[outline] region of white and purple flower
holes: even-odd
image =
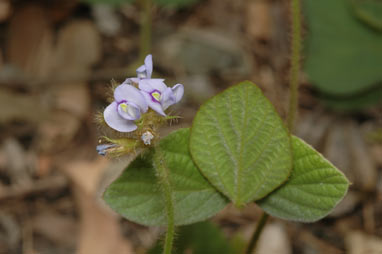
[[[153,65],[152,56],[150,53],[149,55],[147,55],[144,61],[144,65],[140,66],[136,71],[137,73],[137,77],[141,79],[145,78],[150,79],[152,74],[153,69]]]
[[[177,84],[171,88],[166,86],[163,79],[143,79],[139,81],[139,87],[141,91],[147,102],[148,106],[159,114],[166,116],[164,111],[170,106],[180,101],[182,97],[184,92],[184,88],[182,84]]]
[[[136,120],[140,119],[141,115],[147,111],[149,107],[162,116],[166,116],[165,111],[168,107],[180,101],[183,96],[184,88],[182,84],[177,84],[171,88],[166,86],[163,79],[151,79],[153,68],[152,55],[147,55],[144,61],[144,64],[137,69],[137,77],[132,78],[128,78],[114,90],[114,101],[104,110],[104,118],[106,123],[112,128],[120,132],[131,132],[137,129]],[[138,89],[133,85],[138,85],[139,89]]]
[[[121,84],[128,84],[130,85],[134,83],[138,84],[140,80],[145,79],[151,79],[151,77],[153,70],[153,66],[152,55],[150,54],[145,57],[144,64],[136,69],[137,77],[129,78],[128,78]]]
[[[148,109],[148,105],[144,97],[138,89],[132,85],[122,84],[115,89],[114,94],[114,101],[105,109],[104,114],[104,118],[106,123],[112,128],[120,132],[131,132],[137,129],[137,126],[134,121],[140,119],[142,113],[145,113]]]
[[[99,155],[105,156],[110,149],[117,147],[117,144],[100,144],[102,145],[97,145],[96,147],[96,151],[97,151]]]

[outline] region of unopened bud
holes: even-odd
[[[151,145],[151,141],[154,137],[152,133],[150,131],[146,131],[146,132],[142,134],[141,138],[144,144],[147,145]]]

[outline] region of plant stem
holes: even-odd
[[[140,44],[139,61],[142,62],[147,54],[149,54],[151,50],[151,27],[152,23],[151,14],[152,4],[151,0],[140,0],[141,8],[141,13],[140,34]]]
[[[298,91],[299,81],[300,61],[301,45],[302,47],[301,36],[301,7],[300,0],[291,0],[290,7],[290,12],[292,23],[291,29],[292,31],[291,56],[289,79],[290,87],[289,109],[287,119],[287,125],[290,132],[293,132],[295,122],[298,108]],[[263,230],[269,216],[269,215],[263,212],[250,241],[245,254],[251,254],[255,251],[257,243]]]
[[[159,183],[162,189],[164,197],[167,216],[167,230],[164,244],[164,248],[163,253],[166,254],[171,254],[173,243],[175,231],[174,213],[174,209],[172,195],[172,190],[171,183],[169,177],[169,170],[163,159],[163,155],[162,154],[159,146],[157,146],[155,150],[154,159],[154,165],[153,165],[156,170],[159,179]]]
[[[294,126],[296,119],[298,107],[298,90],[299,82],[300,60],[300,53],[302,45],[301,40],[301,7],[300,0],[291,0],[290,6],[290,10],[292,25],[291,29],[292,34],[291,51],[290,71],[289,75],[290,91],[289,106],[289,110],[287,120],[287,125],[290,132],[293,132]]]
[[[257,224],[256,229],[253,234],[246,251],[246,254],[252,254],[256,248],[257,243],[260,236],[264,227],[269,216],[269,215],[264,212],[263,212],[261,217],[258,223]]]

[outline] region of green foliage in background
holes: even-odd
[[[200,1],[201,0],[153,0],[153,2],[161,6],[170,7],[178,7],[176,8],[186,7],[196,3]]]
[[[330,104],[342,108],[352,108],[363,106],[382,101],[381,97],[376,95],[380,90],[382,83],[382,32],[379,28],[382,15],[382,1],[372,0],[319,0],[303,0],[305,18],[308,28],[305,45],[306,60],[305,65],[305,70],[313,84],[324,94],[328,95]]]
[[[174,250],[173,254],[182,254],[186,253],[199,254],[205,254],[209,253],[214,254],[233,254],[242,253],[234,248],[226,238],[221,231],[217,226],[209,222],[201,222],[192,225],[180,227],[177,232],[178,237],[175,238],[174,246]],[[154,248],[149,251],[148,254],[158,254],[162,253],[162,247],[161,241],[158,241]]]
[[[154,3],[160,5],[158,6],[171,7],[180,8],[189,6],[196,3],[201,0],[150,0]],[[80,0],[86,3],[93,4],[103,4],[116,5],[120,5],[126,3],[132,3],[137,1],[139,0]]]
[[[357,16],[364,22],[369,25],[373,28],[382,31],[382,1],[380,0],[352,0],[354,11]]]
[[[80,0],[83,2],[91,4],[103,4],[114,5],[118,5],[116,6],[126,3],[131,3],[137,1],[135,0]]]

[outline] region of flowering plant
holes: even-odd
[[[111,128],[116,131],[123,133],[131,133],[135,136],[139,135],[141,143],[137,139],[128,138],[115,140],[105,137],[109,144],[102,144],[97,146],[97,150],[99,154],[104,155],[108,154],[113,155],[119,155],[131,152],[131,150],[143,145],[146,146],[152,144],[152,140],[156,138],[156,129],[168,119],[172,119],[172,117],[168,117],[165,112],[169,106],[179,102],[183,98],[184,88],[182,84],[177,84],[171,88],[164,83],[164,79],[151,79],[153,68],[152,55],[148,55],[145,59],[144,64],[137,69],[137,77],[128,78],[121,84],[114,89],[113,96],[113,102],[107,106],[103,113],[104,122]]]
[[[147,148],[146,152],[141,153],[107,189],[103,197],[110,207],[129,220],[148,226],[167,225],[164,253],[171,253],[175,226],[189,224],[205,220],[216,214],[229,203],[241,207],[254,202],[269,214],[282,219],[309,222],[315,221],[327,215],[345,195],[349,184],[345,176],[313,148],[297,137],[291,135],[272,105],[256,85],[248,81],[240,83],[211,98],[201,106],[193,121],[191,128],[180,129],[159,140],[157,133],[157,128],[171,118],[166,112],[168,107],[180,101],[184,90],[183,85],[178,84],[170,88],[166,86],[163,79],[152,79],[152,58],[150,54],[145,60],[145,64],[137,69],[137,77],[127,79],[114,90],[113,102],[105,109],[103,116],[107,125],[118,132],[129,133],[128,138],[116,139],[104,138],[110,143],[99,145],[97,149],[100,154],[117,155],[133,151],[136,147]]]

